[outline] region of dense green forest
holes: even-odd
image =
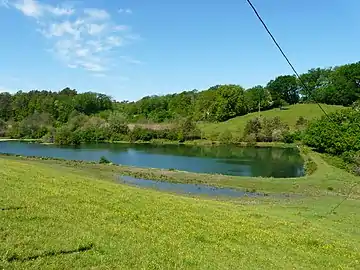
[[[264,86],[256,86],[249,89],[245,89],[238,85],[216,85],[204,91],[185,91],[181,93],[161,96],[147,96],[135,102],[123,101],[119,102],[104,94],[90,92],[80,93],[73,89],[66,88],[58,92],[36,90],[28,92],[20,91],[14,94],[6,93],[0,93],[0,136],[6,136],[12,138],[41,138],[46,142],[54,142],[60,144],[78,144],[82,142],[97,141],[148,141],[154,139],[163,139],[181,141],[197,139],[214,139],[204,137],[197,127],[197,122],[220,122],[255,111],[287,106],[288,104],[321,102],[321,103],[347,106],[357,104],[360,92],[360,62],[331,68],[320,68],[312,69],[301,75],[301,82],[295,76],[287,75],[276,77]],[[248,124],[243,137],[237,137],[225,132],[215,139],[222,142],[233,142],[282,141],[289,142],[302,139],[307,124],[306,119],[299,119],[299,128],[295,131],[290,131],[288,126],[276,117],[272,119],[253,119]],[[316,124],[311,124],[306,139],[307,143],[329,153],[338,152],[326,146],[320,146],[309,138],[310,134],[322,137],[316,131]],[[148,123],[168,123],[160,128],[145,128],[139,124]]]

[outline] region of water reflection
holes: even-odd
[[[209,146],[163,145],[139,144],[86,144],[76,147],[67,146],[45,145],[33,143],[17,142],[0,142],[0,152],[32,156],[44,156],[68,159],[79,160],[98,161],[102,155],[114,163],[133,166],[169,169],[171,168],[179,170],[204,173],[213,173],[242,176],[285,177],[297,177],[304,174],[303,161],[297,149],[289,148],[247,148],[232,146]]]

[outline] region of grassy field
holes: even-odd
[[[360,220],[360,191],[358,186],[353,188],[349,198],[331,214],[330,211],[360,179],[324,162],[320,155],[310,152],[319,169],[312,175],[297,179],[271,179],[200,175],[188,173],[62,161],[0,156],[0,268],[9,269],[229,269],[356,269],[360,263],[360,231],[358,227]],[[211,184],[241,188],[253,187],[260,191],[295,193],[301,195],[285,198],[242,198],[231,200],[190,197],[127,186],[114,182],[114,175],[119,173],[149,177],[162,176],[173,181],[188,182],[207,182]]]
[[[279,116],[282,121],[288,124],[290,128],[294,128],[297,120],[301,116],[309,120],[319,117],[323,116],[323,113],[317,104],[298,104],[294,105],[288,106],[286,110],[281,110],[278,108],[266,111],[261,112],[261,116],[266,117],[272,117]],[[211,123],[201,124],[200,127],[203,132],[205,136],[216,133],[220,133],[226,130],[231,131],[234,135],[238,134],[242,134],[245,126],[248,121],[253,118],[259,116],[258,112],[254,112],[246,115],[237,117],[229,120],[225,122],[217,123]],[[344,107],[340,106],[321,104],[324,110],[328,113],[333,112]]]

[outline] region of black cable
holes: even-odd
[[[350,197],[352,190],[360,183],[355,183],[349,190],[347,194],[344,199],[335,206],[329,211],[329,214],[334,213],[335,210]]]
[[[308,92],[309,96],[311,96],[311,92],[307,86],[300,77],[298,73],[286,55],[267,26],[263,20],[250,0],[247,0],[248,3],[260,21],[267,32],[270,36],[273,41],[291,68],[302,85],[307,92]],[[329,120],[331,120],[327,113],[326,112],[319,103],[315,100],[316,103]]]
[[[246,0],[254,12],[273,41],[295,74],[299,81],[307,92],[308,92],[309,96],[312,94],[310,90],[300,77],[298,73],[284,52],[267,26],[263,20],[250,0]],[[360,183],[357,183],[351,187],[347,195],[343,200],[334,207],[333,207],[329,213],[333,213],[338,207],[350,197],[352,190]],[[326,112],[319,103],[315,100],[316,103],[328,119],[329,120],[334,123],[331,118],[330,118]]]

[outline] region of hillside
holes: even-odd
[[[279,108],[261,112],[261,116],[266,117],[273,117],[278,116],[281,120],[289,125],[292,130],[295,126],[296,122],[300,116],[302,116],[309,120],[320,117],[324,114],[323,113],[317,104],[297,104],[289,106],[284,110],[280,110]],[[242,116],[236,117],[227,121],[218,123],[208,123],[199,125],[205,136],[208,136],[212,134],[220,133],[226,130],[232,131],[233,135],[242,133],[247,122],[251,119],[259,116],[259,112],[255,112]],[[329,113],[345,107],[341,106],[321,104],[324,110]]]
[[[342,195],[358,178],[327,165],[320,167],[321,171],[309,177],[284,181],[293,187],[297,185],[307,185],[320,190],[323,195],[314,197],[304,194],[299,197],[238,198],[233,201],[224,201],[182,196],[128,186],[114,182],[108,171],[117,170],[115,166],[90,164],[72,167],[68,162],[33,160],[0,156],[0,163],[0,240],[0,269],[205,269],[354,269],[359,261],[359,235],[354,228],[359,224],[358,201],[356,195],[342,204],[335,214],[327,214],[330,208],[342,200]],[[280,180],[275,184],[264,179],[251,178],[252,182],[264,187],[279,186]],[[333,192],[325,194],[321,186],[331,186],[335,188]]]

